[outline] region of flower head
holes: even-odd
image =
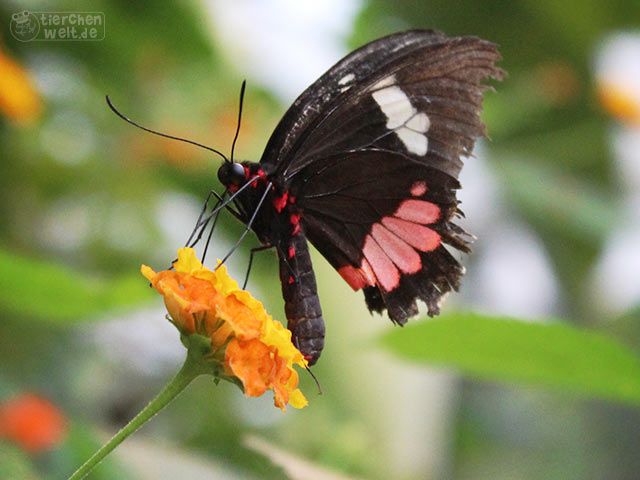
[[[141,271],[163,297],[172,322],[184,336],[200,335],[210,340],[210,359],[223,365],[218,374],[229,379],[238,379],[242,383],[245,394],[249,396],[260,396],[268,390],[274,391],[274,404],[283,410],[288,403],[298,409],[306,406],[307,400],[298,388],[298,374],[293,368],[294,364],[304,367],[305,363],[302,355],[291,341],[291,333],[265,311],[263,305],[248,292],[239,288],[237,283],[229,276],[224,265],[212,271],[203,266],[191,248],[181,248],[172,270],[156,272],[143,264]]]
[[[62,413],[52,404],[48,400],[33,394],[23,394],[8,400],[0,405],[0,438],[5,438],[12,441],[26,451],[33,453],[52,449],[61,442],[66,432],[66,421]]]

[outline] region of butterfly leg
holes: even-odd
[[[218,200],[212,209],[215,210],[220,205],[223,199],[227,192],[224,192],[223,196],[221,196],[215,191],[211,190],[207,196],[204,203],[193,230],[185,243],[185,247],[193,247],[201,239],[204,230],[210,220],[210,216],[203,224],[202,219],[207,209],[210,200],[212,196],[215,196]],[[172,260],[170,269],[173,268],[173,264],[177,261],[177,257],[176,259]],[[193,239],[194,236],[198,231],[199,228],[200,230],[197,237],[194,241]]]
[[[220,210],[219,208],[213,218],[213,222],[210,230],[203,250],[202,259],[203,264],[207,253],[207,251],[211,242],[212,237],[219,217]],[[200,233],[196,241],[196,242],[200,239],[205,228],[209,221],[210,217],[205,224]],[[220,197],[219,203],[222,202],[224,197]]]
[[[216,269],[223,265],[226,261],[235,251],[245,237],[249,232],[266,198],[270,191],[272,184],[270,181],[266,186],[265,190],[256,207],[251,217],[247,223],[245,229],[238,239],[234,245],[221,261],[216,268]],[[206,249],[202,259],[203,263],[206,253]]]
[[[199,217],[194,230],[190,236],[187,245],[190,248],[194,246],[201,240],[205,230],[212,218],[213,218],[213,223],[206,241],[202,258],[203,263],[207,252],[220,212],[223,207],[227,209],[232,215],[244,224],[245,222],[244,217],[236,210],[229,206],[231,199],[228,199],[225,203],[225,197],[228,192],[226,189],[222,196],[214,191],[210,191],[202,211]],[[204,222],[202,222],[203,215],[206,210],[206,205],[213,194],[218,200],[212,210]],[[197,237],[191,241],[196,231],[198,231]]]
[[[200,215],[194,229],[187,242],[186,246],[191,247],[195,246],[200,241],[209,222],[213,217],[215,223],[222,206],[226,208],[232,215],[244,224],[246,223],[243,216],[237,211],[228,205],[230,202],[223,203],[227,192],[225,191],[221,197],[216,191],[210,191],[207,201],[213,194],[218,200],[212,210],[213,213],[208,216],[204,222],[202,222],[202,217],[206,208],[206,201],[203,211]],[[193,237],[197,230],[198,235],[194,240]],[[209,236],[210,237],[213,231],[213,227]]]
[[[246,288],[251,270],[254,256],[255,253],[268,250],[275,247],[271,244],[266,245],[262,245],[258,247],[252,248],[250,251],[250,256],[246,273],[242,288],[244,290]]]
[[[204,203],[193,230],[185,243],[185,246],[193,246],[192,242],[193,238],[201,225],[202,219],[207,209],[210,198],[214,195],[218,198],[218,202],[215,204],[214,209],[218,207],[222,201],[224,197],[219,195],[215,191],[211,190],[207,196]]]
[[[243,223],[245,223],[244,217],[238,211],[234,209],[230,206],[228,204],[224,206],[233,216]],[[213,195],[220,201],[216,204],[219,205],[219,203],[223,201],[225,195],[221,196],[217,193],[218,192],[212,191]]]

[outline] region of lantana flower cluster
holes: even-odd
[[[173,269],[156,272],[144,264],[140,271],[163,297],[170,319],[183,336],[200,335],[210,340],[210,352],[208,356],[214,366],[216,362],[221,368],[216,372],[220,377],[240,382],[246,395],[254,397],[261,396],[268,390],[273,390],[275,405],[284,410],[287,404],[302,409],[308,402],[298,387],[299,378],[293,364],[305,367],[305,359],[291,341],[291,333],[265,311],[263,305],[248,292],[239,288],[237,282],[228,275],[226,268],[223,264],[213,271],[204,267],[192,248],[181,248],[178,253],[178,259],[173,265]]]

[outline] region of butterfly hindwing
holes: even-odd
[[[317,174],[309,167],[299,175],[307,181],[306,194],[300,199],[306,236],[337,270],[354,290],[364,289],[369,309],[379,311],[387,307],[391,319],[401,324],[417,312],[416,299],[421,299],[428,305],[430,314],[438,313],[438,301],[442,294],[458,287],[462,269],[443,245],[447,244],[468,252],[468,238],[461,229],[455,229],[448,220],[458,212],[455,191],[459,186],[456,180],[434,168],[418,164],[401,156],[377,151],[366,151],[346,155]]]

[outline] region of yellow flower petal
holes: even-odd
[[[178,251],[177,261],[173,265],[176,272],[180,273],[184,273],[191,274],[199,271],[204,269],[203,265],[197,257],[194,250],[191,248],[184,247],[186,248],[180,248]]]
[[[291,392],[289,399],[289,404],[296,409],[300,409],[305,407],[308,405],[308,401],[300,390],[300,389],[296,389]]]
[[[226,266],[222,265],[215,270],[214,286],[224,295],[228,295],[234,292],[241,292],[244,290],[240,290],[238,284],[234,279],[229,276]]]
[[[156,273],[153,269],[145,265],[142,265],[140,270],[141,270],[142,275],[146,277],[152,283],[154,279],[157,274]]]
[[[290,367],[294,363],[303,367],[307,364],[301,353],[293,344],[291,340],[291,332],[285,328],[282,324],[269,317],[263,326],[263,330],[261,338],[264,343],[273,347],[277,350],[279,355],[287,360]]]

